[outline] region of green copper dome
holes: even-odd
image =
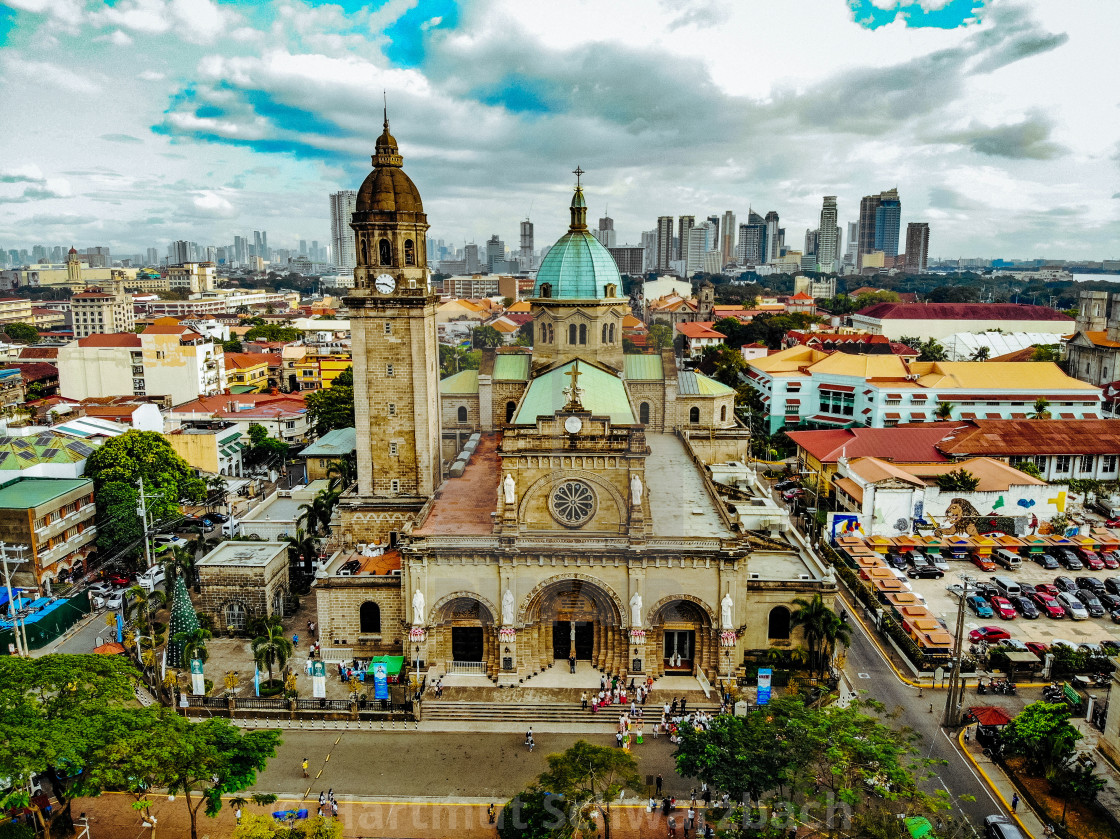
[[[534,297],[561,299],[601,299],[620,296],[622,288],[621,277],[614,259],[603,245],[588,231],[586,223],[586,204],[581,187],[577,185],[571,205],[571,225],[568,232],[549,250],[538,269],[534,291]]]

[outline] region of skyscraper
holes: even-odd
[[[474,274],[479,272],[481,266],[479,256],[478,244],[472,243],[464,246],[464,256],[466,264],[466,272],[469,274]]]
[[[906,240],[905,267],[908,272],[920,273],[926,270],[928,262],[929,224],[922,222],[912,222],[907,225]]]
[[[734,213],[728,209],[723,215],[719,229],[721,233],[721,245],[720,249],[722,262],[726,264],[734,259],[734,251],[737,244],[735,240],[737,231],[736,220]]]
[[[598,227],[594,234],[597,240],[606,248],[611,248],[616,246],[616,236],[613,218],[606,216],[598,219]]]
[[[710,234],[710,224],[705,222],[698,226],[691,226],[687,228],[687,232],[682,232],[682,257],[685,262],[685,277],[688,278],[697,272],[704,270],[704,256],[706,252]],[[685,218],[694,219],[689,216],[680,218],[683,225]]]
[[[489,272],[494,273],[499,273],[504,271],[505,263],[505,246],[504,241],[499,238],[498,234],[493,234],[491,238],[487,241],[486,250],[486,267]]]
[[[807,228],[805,232],[804,242],[802,254],[806,256],[811,255],[815,257],[818,249],[819,233],[819,229],[811,229]]]
[[[683,215],[679,217],[678,226],[678,240],[679,246],[678,259],[687,260],[687,252],[689,247],[688,232],[695,227],[695,216],[691,215]]]
[[[875,242],[875,250],[881,250],[887,258],[897,257],[900,234],[901,203],[896,188],[888,191],[881,193],[879,206],[876,211]]]
[[[658,233],[656,228],[652,230],[642,232],[641,237],[641,244],[643,251],[643,265],[642,272],[644,273],[656,270],[657,254],[657,245]]]
[[[356,204],[357,190],[344,190],[330,194],[331,248],[333,262],[336,267],[353,269],[356,265],[355,237],[350,225]]]
[[[534,224],[527,218],[520,223],[520,250],[519,257],[520,265],[523,270],[531,270],[533,266],[534,247]]]
[[[858,257],[859,233],[859,222],[847,222],[847,246],[844,259],[845,264],[856,266]]]
[[[836,196],[824,196],[818,231],[818,239],[816,252],[818,271],[828,273],[835,272],[839,255],[839,241],[840,231],[837,225],[837,201]]]
[[[662,271],[668,271],[673,257],[673,226],[674,222],[672,216],[660,216],[657,222],[657,245],[655,270]]]
[[[765,217],[766,232],[764,261],[769,262],[774,262],[780,258],[780,254],[781,234],[779,226],[779,214],[775,211],[769,211]]]

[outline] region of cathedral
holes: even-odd
[[[747,465],[747,434],[734,417],[734,390],[695,372],[678,368],[673,352],[636,355],[622,351],[622,319],[630,309],[614,259],[587,229],[587,208],[578,167],[568,230],[541,261],[531,299],[533,347],[487,350],[479,368],[439,380],[435,314],[438,297],[430,288],[426,254],[427,217],[386,120],[352,218],[358,261],[353,292],[345,302],[351,313],[358,465],[358,488],[341,503],[341,536],[355,572],[322,574],[315,587],[325,657],[335,648],[361,656],[397,653],[432,675],[471,673],[514,687],[571,655],[607,673],[676,674],[711,680],[735,672],[744,651],[799,643],[790,621],[793,599],[821,592],[830,603],[836,588],[830,572],[798,537]]]

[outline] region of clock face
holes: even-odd
[[[564,427],[567,432],[571,434],[576,434],[581,430],[583,423],[579,417],[575,416],[570,416],[565,419]]]
[[[392,292],[396,287],[396,281],[390,274],[382,274],[375,277],[374,286],[378,292],[385,294]]]

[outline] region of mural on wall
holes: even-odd
[[[828,530],[832,543],[842,536],[856,536],[867,537],[864,530],[857,514],[829,512],[828,517]]]
[[[926,518],[920,521],[916,518],[914,523],[916,532],[928,531],[940,536],[977,536],[995,532],[1013,535],[1025,535],[1027,527],[1027,520],[1021,517],[999,515],[994,511],[1000,507],[1003,500],[1002,495],[993,506],[993,512],[986,514],[982,513],[967,499],[957,497],[950,500],[945,512],[940,519],[927,511]]]

